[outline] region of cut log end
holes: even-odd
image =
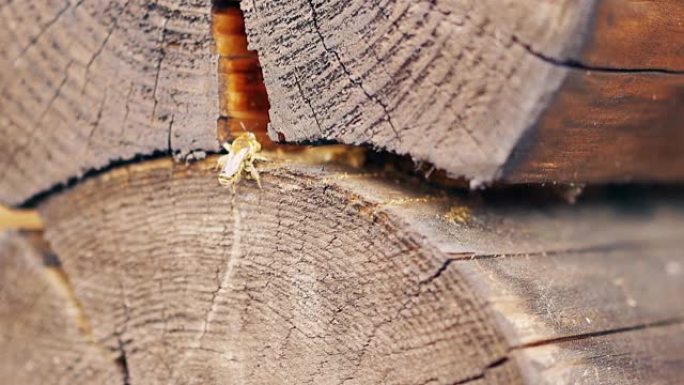
[[[84,1],[54,2],[32,0],[28,2],[3,2],[0,7],[0,47],[0,202],[16,206],[37,194],[94,169],[103,168],[114,162],[157,153],[186,154],[194,150],[217,150],[215,127],[217,112],[216,62],[211,31],[210,2],[153,2],[113,1],[105,5]]]
[[[417,160],[430,162],[451,172],[486,180],[492,178],[521,134],[534,120],[564,77],[565,70],[549,65],[530,54],[517,40],[535,36],[535,44],[564,52],[573,50],[583,22],[584,6],[569,6],[563,2],[548,3],[533,12],[540,18],[529,19],[531,3],[515,2],[451,2],[443,3],[395,1],[385,4],[362,2],[308,2],[304,0],[279,4],[258,1],[240,3],[246,14],[247,33],[251,47],[259,52],[271,101],[271,136],[275,141],[279,135],[290,141],[325,139],[355,144],[366,143],[401,154],[409,154]],[[553,20],[558,28],[550,29],[543,27]]]
[[[351,377],[362,383],[408,381],[416,384],[434,377],[452,382],[481,375],[484,368],[504,354],[504,345],[483,312],[483,306],[455,276],[422,283],[443,263],[439,256],[422,249],[418,238],[386,214],[375,212],[377,203],[339,187],[335,181],[362,178],[352,173],[321,172],[318,168],[277,167],[261,170],[263,191],[248,181],[239,184],[236,195],[218,186],[213,172],[196,166],[186,169],[161,162],[116,173],[76,188],[79,198],[66,194],[43,208],[49,224],[48,237],[74,282],[77,292],[84,293],[84,305],[91,319],[95,338],[108,346],[115,346],[119,337],[125,341],[131,380],[135,383],[200,380],[206,383],[239,382],[321,383]],[[80,218],[97,212],[98,222],[86,224]],[[425,359],[425,367],[417,371],[412,362]],[[95,243],[82,244],[93,235],[100,239]],[[132,202],[146,201],[147,210]]]

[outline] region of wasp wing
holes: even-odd
[[[248,154],[249,150],[247,147],[236,152],[233,152],[227,155],[228,157],[224,163],[220,174],[225,177],[231,177],[242,171],[244,161]]]

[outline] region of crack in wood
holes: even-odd
[[[481,260],[504,258],[520,258],[542,256],[552,257],[567,254],[587,254],[601,252],[608,252],[632,250],[646,246],[655,241],[665,245],[669,242],[676,242],[680,240],[676,238],[660,238],[658,239],[651,239],[637,240],[629,242],[611,243],[595,245],[579,248],[571,248],[548,250],[489,254],[480,254],[473,252],[457,252],[453,253],[447,252],[445,254],[452,257],[445,260],[439,270],[440,275],[449,263],[456,261]]]
[[[169,154],[173,154],[174,152],[172,145],[172,135],[173,131],[172,130],[174,122],[175,116],[175,114],[172,114],[169,123],[168,127],[167,140],[167,150]]]
[[[681,324],[684,324],[684,313],[682,316],[661,320],[651,322],[632,325],[619,328],[591,332],[546,339],[542,339],[525,343],[511,347],[510,351],[537,347],[547,345],[587,339],[635,331],[645,330],[651,328],[655,328],[673,326]]]
[[[483,368],[480,374],[473,376],[471,376],[453,383],[450,385],[461,385],[471,383],[475,381],[482,380],[486,378],[488,372],[504,365],[509,361],[509,357],[505,356],[494,361]]]
[[[119,355],[115,362],[119,368],[122,375],[122,385],[130,385],[130,374],[127,357],[125,349],[125,345],[120,338],[116,340],[118,344],[117,349]]]
[[[306,0],[310,8],[312,17],[312,23],[315,32],[318,36],[321,43],[325,51],[333,55],[344,73],[346,74],[350,82],[361,90],[364,95],[371,101],[380,106],[384,112],[386,121],[392,130],[395,136],[395,140],[400,140],[400,134],[393,122],[387,105],[380,100],[377,96],[370,94],[359,80],[354,78],[342,60],[341,57],[337,51],[329,48],[322,33],[318,24],[318,15],[312,0]]]
[[[130,158],[113,160],[104,166],[99,168],[92,168],[83,172],[81,175],[71,177],[67,181],[58,183],[33,195],[23,202],[17,205],[17,207],[27,209],[36,207],[42,202],[46,200],[50,197],[75,186],[78,184],[102,175],[113,170],[153,160],[164,159],[171,159],[170,154],[165,150],[156,150],[150,153],[139,153]],[[217,154],[217,152],[208,150],[203,150],[209,155]]]
[[[312,111],[312,115],[319,131],[323,138],[324,133],[316,112],[311,102],[310,98],[307,97],[302,88],[299,80],[297,76],[297,68],[295,65],[295,71],[293,72],[293,76],[300,95]]]
[[[113,33],[117,30],[118,26],[119,19],[123,16],[129,5],[130,1],[131,0],[127,0],[124,4],[121,11],[113,20],[112,27],[108,31],[105,37],[100,45],[92,56],[88,62],[85,67],[84,83],[82,89],[83,94],[87,85],[89,81],[90,69],[92,65],[102,52],[108,43]],[[107,89],[105,87],[105,92]]]
[[[13,64],[16,65],[19,60],[24,56],[31,47],[35,45],[38,41],[44,34],[49,29],[71,8],[71,4],[67,1],[64,7],[59,10],[52,19],[51,19],[44,25],[40,29],[37,35],[31,38],[28,44],[22,49],[14,60]],[[73,5],[74,10],[84,1],[82,0]]]
[[[154,101],[152,110],[151,121],[155,121],[154,120],[156,116],[156,111],[159,101],[157,93],[162,64],[166,55],[166,48],[164,47],[167,31],[167,25],[170,19],[166,18],[162,25],[161,30],[161,35],[159,43],[160,51],[160,57],[157,63],[154,83],[153,90],[153,99]]]

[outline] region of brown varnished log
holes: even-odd
[[[507,161],[502,173],[502,179],[516,183],[570,182],[589,183],[638,181],[643,182],[681,182],[684,172],[684,76],[659,73],[617,73],[572,71],[553,102],[541,116],[538,123],[523,136]]]
[[[225,2],[214,5],[212,16],[212,29],[218,52],[219,104],[220,117],[218,121],[217,138],[222,143],[231,141],[236,135],[245,132],[253,132],[262,144],[268,147],[271,141],[266,135],[266,131],[269,120],[269,103],[257,52],[248,49],[244,23],[244,18],[238,2]]]
[[[681,21],[684,14],[684,3],[677,0],[643,1],[627,0],[598,0],[596,6],[593,25],[578,60],[588,66],[621,69],[649,69],[680,73],[684,72],[684,26]]]

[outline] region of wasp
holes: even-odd
[[[256,181],[259,188],[262,188],[258,171],[253,163],[256,161],[262,161],[266,160],[260,153],[261,149],[261,145],[254,134],[250,132],[246,132],[239,135],[230,143],[224,143],[223,146],[229,153],[222,156],[217,160],[217,167],[220,171],[218,176],[218,180],[221,185],[227,186],[231,186],[234,193],[236,184],[239,182],[244,174]]]

